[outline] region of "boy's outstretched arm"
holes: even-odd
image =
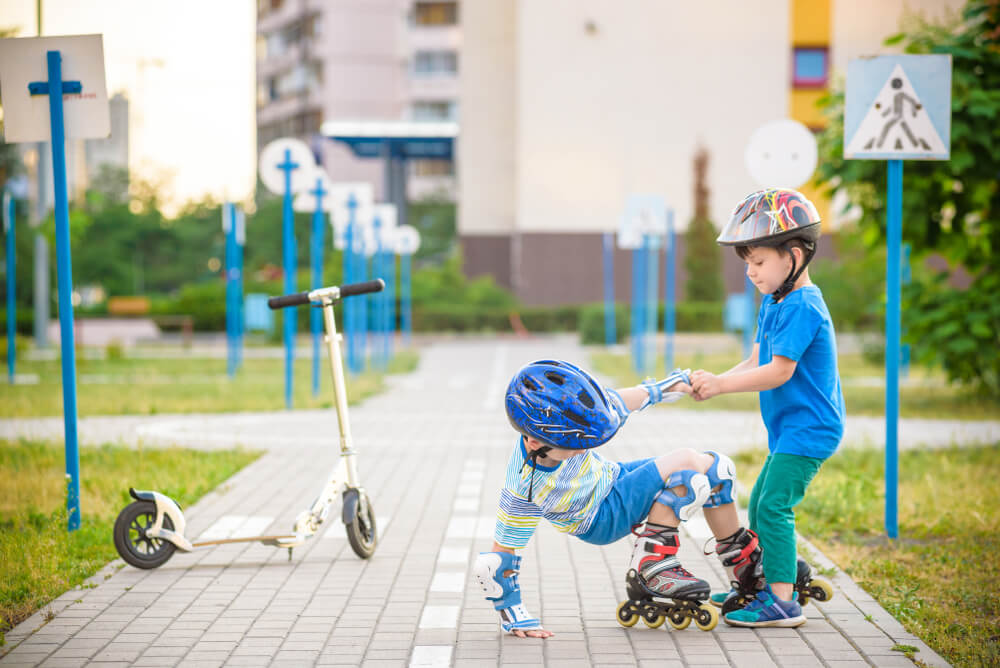
[[[695,371],[692,375],[692,386],[697,400],[704,400],[722,394],[742,392],[757,392],[773,389],[783,384],[791,378],[797,365],[795,360],[775,354],[770,363],[740,372],[731,371],[719,376],[703,370]]]
[[[488,600],[492,602],[500,615],[503,630],[522,638],[528,637],[545,638],[552,637],[554,633],[541,627],[540,620],[531,617],[521,602],[521,594],[517,576],[521,559],[515,555],[514,549],[506,547],[494,541],[493,552],[481,553],[477,559],[474,568],[474,573]]]
[[[678,396],[672,396],[672,393],[682,393],[690,395],[692,390],[688,382],[690,371],[677,369],[661,381],[648,381],[638,386],[615,390],[624,404],[627,414],[661,402],[672,402],[677,400]]]

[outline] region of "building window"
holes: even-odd
[[[433,2],[416,2],[413,12],[413,24],[421,26],[450,26],[458,24],[458,8],[456,2],[444,2],[437,1]]]
[[[453,101],[418,100],[412,103],[410,111],[410,116],[413,121],[442,121],[455,120],[457,115],[456,112],[457,104]]]
[[[826,47],[796,47],[793,51],[793,61],[792,65],[793,77],[793,86],[800,87],[825,87],[828,81],[829,63],[829,53]]]
[[[415,76],[429,76],[452,75],[457,74],[458,62],[457,52],[453,51],[419,51],[414,54],[413,65],[413,72]]]

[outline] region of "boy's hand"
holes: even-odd
[[[517,629],[511,630],[511,634],[521,638],[542,638],[542,639],[554,636],[554,632],[549,631],[542,628],[527,630]]]
[[[692,381],[691,386],[695,400],[700,401],[708,399],[721,394],[721,379],[713,373],[699,369],[691,374]]]

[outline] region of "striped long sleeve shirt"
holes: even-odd
[[[605,459],[592,450],[570,458],[553,467],[538,465],[532,482],[532,465],[522,438],[513,451],[508,464],[504,486],[501,492],[494,537],[499,546],[515,549],[524,547],[532,536],[540,518],[545,518],[561,532],[573,534],[583,534],[589,529],[601,502],[609,492],[620,471],[620,465]],[[532,501],[528,501],[530,487]]]

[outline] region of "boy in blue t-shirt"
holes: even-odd
[[[702,370],[692,373],[692,385],[697,401],[733,392],[759,392],[761,413],[768,432],[769,454],[752,490],[748,509],[750,529],[759,535],[766,586],[745,608],[725,614],[725,622],[738,626],[797,626],[806,620],[793,592],[797,566],[794,507],[802,500],[806,489],[825,459],[834,453],[842,439],[845,411],[837,365],[834,325],[819,288],[812,284],[806,267],[813,256],[820,231],[820,218],[813,204],[796,190],[768,189],[749,194],[735,209],[717,243],[732,246],[747,265],[747,275],[765,297],[760,308],[754,348],[749,358],[719,376]]]

